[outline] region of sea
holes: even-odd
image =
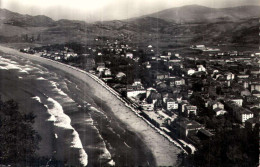
[[[28,113],[32,112],[36,117],[33,127],[39,134],[42,138],[39,144],[39,148],[37,151],[37,155],[56,159],[61,161],[68,166],[147,166],[155,163],[153,155],[143,142],[141,136],[130,130],[123,123],[119,121],[102,101],[98,97],[94,97],[91,93],[90,87],[85,83],[67,74],[52,67],[31,61],[14,55],[10,55],[0,52],[0,95],[3,100],[13,99],[19,103],[19,110],[23,113]]]

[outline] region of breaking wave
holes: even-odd
[[[70,147],[73,148],[78,148],[79,150],[79,160],[82,165],[85,166],[88,164],[88,157],[84,149],[80,139],[79,136],[78,132],[71,126],[71,120],[69,116],[65,114],[62,107],[57,101],[52,98],[48,97],[47,100],[52,105],[43,105],[47,108],[47,112],[50,114],[50,118],[47,120],[54,122],[54,126],[60,128],[73,130],[72,135],[72,139]],[[36,100],[40,103],[42,103],[40,97],[36,96],[32,98]],[[56,132],[55,134],[55,138],[58,138],[58,134]]]

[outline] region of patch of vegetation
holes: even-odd
[[[21,163],[31,159],[35,156],[35,152],[38,148],[38,144],[40,140],[40,137],[37,132],[33,129],[32,125],[35,117],[32,113],[28,114],[21,114],[18,110],[18,105],[15,101],[11,100],[4,102],[0,99],[0,139],[1,143],[0,148],[0,164]]]
[[[259,155],[259,127],[255,126],[252,130],[245,129],[235,128],[231,130],[222,131],[218,133],[211,139],[209,139],[203,142],[202,147],[197,150],[195,154],[186,156],[187,155],[180,155],[184,157],[184,161],[182,162],[182,166],[193,166],[216,167],[228,166],[237,167],[255,167],[258,165]]]
[[[32,113],[26,114],[22,114],[19,110],[18,103],[13,100],[9,100],[4,102],[0,99],[0,143],[1,141],[0,148],[0,165],[23,166],[39,166],[48,164],[50,166],[63,166],[63,163],[58,161],[53,158],[52,159],[45,157],[40,157],[36,155],[36,150],[38,149],[38,145],[41,139],[38,133],[33,129],[32,124],[34,123],[35,117]]]

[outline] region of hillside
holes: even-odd
[[[190,45],[196,43],[208,43],[212,44],[225,43],[248,44],[259,44],[257,37],[259,24],[258,20],[260,11],[260,6],[248,6],[229,8],[218,9],[205,7],[196,5],[191,5],[182,7],[169,9],[153,14],[125,20],[117,20],[91,23],[87,23],[83,21],[67,20],[66,19],[55,21],[48,17],[44,16],[35,16],[23,15],[9,11],[5,9],[0,9],[0,42],[4,43],[8,42],[15,43],[48,44],[69,42],[90,43],[95,38],[99,37],[123,39],[133,43],[140,44],[154,43],[158,46]]]
[[[36,16],[24,15],[9,11],[9,10],[4,9],[0,9],[0,20],[1,24],[7,24],[15,26],[24,27],[28,27],[26,26],[33,27],[40,27],[53,26],[55,25],[55,21],[50,18],[46,16],[40,15]]]
[[[220,9],[204,7],[205,6],[193,5],[188,5],[190,6],[185,6],[177,8],[173,8],[165,10],[159,12],[144,16],[145,17],[150,16],[148,17],[153,17],[158,18],[177,23],[193,23],[212,22],[219,22],[226,21],[233,22],[254,17],[259,17],[260,13],[260,6],[244,6],[229,8],[220,8]]]

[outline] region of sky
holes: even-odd
[[[89,22],[96,21],[115,20],[126,19],[152,13],[173,7],[177,7],[196,4],[215,8],[221,8],[238,6],[249,5],[260,5],[260,0],[0,0],[0,7],[16,12],[23,14],[36,15],[45,15],[50,17],[55,20],[64,19],[77,20],[81,20]]]

